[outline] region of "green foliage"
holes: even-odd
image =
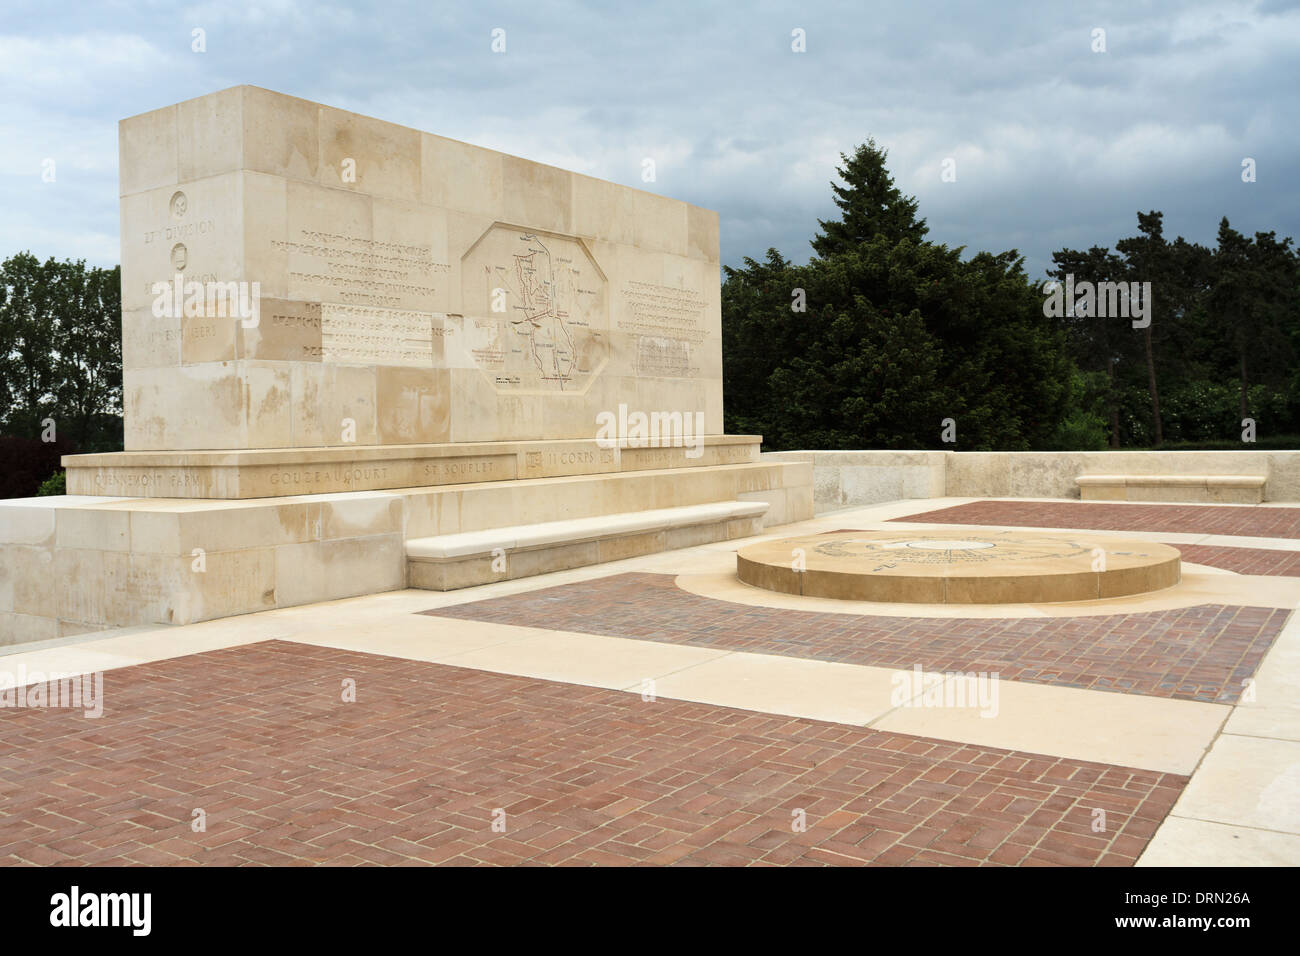
[[[1107,416],[1109,386],[1106,374],[1097,372],[1087,373],[1072,368],[1069,378],[1066,407],[1067,411],[1054,432],[1041,447],[1045,450],[1103,450],[1107,447],[1109,431]]]
[[[1166,439],[1176,442],[1210,442],[1236,439],[1237,446],[1241,447],[1242,417],[1240,413],[1240,393],[1238,385],[1201,381],[1184,382],[1171,389],[1165,404],[1166,414]],[[1255,385],[1248,389],[1248,407],[1254,414],[1257,432],[1266,434],[1286,421],[1287,413],[1287,395],[1266,385]]]
[[[1243,236],[1222,219],[1213,251],[1178,237],[1171,242],[1163,237],[1161,212],[1138,213],[1138,235],[1116,242],[1117,254],[1096,246],[1085,252],[1065,248],[1053,254],[1055,280],[1072,274],[1075,282],[1151,282],[1153,307],[1149,329],[1133,329],[1130,317],[1090,315],[1078,309],[1055,320],[1066,336],[1072,358],[1085,371],[1104,374],[1109,384],[1103,403],[1113,446],[1159,447],[1167,443],[1229,443],[1228,447],[1241,447],[1242,419],[1255,418],[1259,442],[1300,429],[1300,260],[1289,238],[1279,240],[1273,232]]]
[[[882,234],[892,245],[905,238],[920,244],[928,231],[925,220],[915,218],[918,204],[915,198],[904,196],[896,186],[885,165],[887,153],[870,140],[857,148],[852,156],[840,154],[845,165],[836,169],[845,185],[831,184],[836,204],[842,212],[841,220],[819,221],[822,232],[811,241],[815,251],[822,258],[855,249],[859,244],[870,241]]]
[[[871,140],[843,158],[834,192],[841,219],[821,222],[810,263],[797,267],[772,249],[763,261],[726,269],[722,293],[726,429],[763,435],[769,448],[1087,449],[1181,445],[1241,447],[1242,419],[1255,419],[1258,448],[1300,433],[1300,253],[1272,232],[1243,236],[1222,220],[1215,250],[1164,235],[1161,211],[1138,212],[1136,233],[1108,247],[1058,250],[1048,275],[1060,281],[1150,284],[1149,327],[1134,328],[1135,315],[1073,307],[1045,317],[1043,291],[1029,282],[1017,253],[978,253],[963,263],[962,250],[930,242],[915,199],[901,194],[885,166],[886,153]],[[957,444],[941,443],[941,420],[956,420]],[[791,309],[802,294],[807,311]]]
[[[1244,444],[1239,440],[1210,440],[1195,442],[1168,442],[1160,448],[1167,451],[1248,450],[1294,450],[1300,448],[1300,434],[1283,434],[1279,435],[1268,435],[1249,444]]]
[[[742,269],[727,268],[722,293],[726,429],[730,432],[763,434],[767,448],[915,448],[1024,449],[1039,447],[1053,435],[1066,409],[1071,367],[1064,350],[1065,335],[1043,316],[1041,296],[1023,272],[1023,260],[1014,252],[980,253],[962,262],[962,249],[924,241],[925,223],[915,217],[916,201],[900,195],[884,169],[884,154],[870,142],[845,161],[835,199],[844,213],[842,222],[821,223],[823,233],[812,242],[819,255],[805,266],[794,266],[773,249],[761,263],[747,258]],[[941,442],[944,418],[956,420],[956,446]],[[795,311],[801,292],[807,309]]]
[[[60,496],[66,494],[66,473],[61,470],[56,472],[40,484],[37,492],[37,496]]]
[[[121,448],[121,314],[119,269],[86,268],[84,261],[40,261],[29,253],[20,253],[0,263],[0,433],[25,438],[40,438],[45,430],[44,420],[53,419],[59,437],[84,452]]]

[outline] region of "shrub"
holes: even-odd
[[[1104,403],[1107,385],[1104,373],[1086,373],[1075,370],[1070,376],[1067,393],[1067,411],[1053,433],[1042,447],[1046,450],[1078,451],[1085,450],[1102,450],[1108,446],[1109,432]]]
[[[1172,387],[1161,401],[1165,440],[1167,444],[1186,443],[1209,444],[1225,441],[1229,446],[1240,445],[1241,423],[1239,386],[1234,383],[1221,384],[1197,381]],[[1254,385],[1248,391],[1249,416],[1257,419],[1260,438],[1287,424],[1287,396],[1264,385]]]
[[[56,472],[43,482],[42,482],[37,491],[37,496],[60,496],[66,494],[66,473],[61,470]]]

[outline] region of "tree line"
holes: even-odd
[[[1047,278],[1054,282],[1150,284],[1148,322],[1079,302],[1047,309],[1045,283],[1031,281],[1016,250],[963,257],[966,249],[932,242],[915,198],[903,195],[887,170],[885,151],[869,140],[843,159],[833,191],[840,217],[820,222],[809,263],[796,266],[772,248],[763,260],[725,268],[722,288],[725,424],[728,433],[763,433],[768,449],[943,448],[1010,450],[1142,447],[1240,447],[1247,430],[1265,447],[1295,447],[1300,430],[1300,255],[1291,240],[1266,231],[1246,236],[1221,220],[1214,249],[1163,234],[1162,212],[1138,213],[1136,234],[1105,246],[1055,251]],[[121,449],[122,419],[120,268],[88,268],[83,261],[40,260],[25,251],[0,262],[0,438],[48,443],[56,436],[62,453]]]
[[[1300,431],[1300,367],[1296,366],[1300,345],[1300,260],[1290,238],[1279,239],[1274,231],[1246,236],[1232,228],[1226,216],[1220,221],[1215,248],[1164,236],[1162,212],[1138,213],[1138,235],[1118,240],[1114,248],[1062,249],[1053,254],[1052,278],[1103,282],[1148,281],[1153,289],[1151,323],[1137,333],[1124,317],[1079,310],[1061,317],[1071,355],[1083,381],[1075,422],[1090,420],[1091,431],[1103,431],[1108,447],[1160,445],[1173,441],[1233,444],[1251,421],[1257,433],[1277,440]]]
[[[1149,315],[1137,322],[1129,314],[1073,302],[1055,314],[1045,304],[1050,286],[1030,279],[1016,250],[963,257],[964,248],[930,242],[915,199],[902,194],[887,171],[885,151],[869,140],[844,159],[833,192],[841,218],[819,222],[812,260],[798,267],[771,248],[762,262],[746,258],[741,268],[725,267],[722,294],[726,431],[763,434],[768,448],[944,448],[1012,450],[1124,447],[1242,447],[1244,418],[1260,445],[1294,445],[1300,428],[1300,259],[1290,240],[1266,232],[1244,237],[1222,220],[1215,250],[1163,235],[1161,212],[1139,213],[1137,235],[1082,252],[1065,248],[1054,253],[1048,276],[1054,282],[1150,284]]]
[[[0,498],[63,493],[61,456],[68,454],[122,449],[120,268],[88,268],[83,261],[40,260],[25,251],[0,262],[0,461]]]

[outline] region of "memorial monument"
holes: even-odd
[[[812,516],[811,465],[759,459],[760,437],[723,435],[718,215],[693,205],[266,90],[244,85],[123,120],[119,129],[121,205],[125,452],[67,457],[67,497],[9,502],[0,511],[0,559],[13,584],[4,640],[22,642],[126,623],[179,623],[407,586],[456,587],[740,535]]]

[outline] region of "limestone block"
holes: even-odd
[[[151,308],[138,308],[123,312],[122,362],[125,369],[177,367],[181,364],[181,318],[177,316],[154,316]]]
[[[173,618],[169,623],[184,624],[270,609],[278,605],[277,585],[278,579],[277,548],[264,547],[211,553],[206,558],[204,571],[194,572],[193,563],[182,556],[176,563],[176,572],[179,580]]]
[[[11,499],[0,501],[0,545],[24,545],[42,547],[49,547],[55,544],[58,499],[47,497],[28,499]]]
[[[312,181],[317,181],[320,168],[319,107],[314,103],[251,86],[239,87],[242,94],[242,130],[243,168],[273,176]]]
[[[635,244],[635,214],[632,191],[609,182],[574,173],[572,177],[573,212],[573,231],[575,235],[611,243]]]
[[[14,645],[53,639],[62,636],[58,621],[50,618],[0,611],[0,646]]]
[[[120,551],[131,551],[130,513],[119,510],[68,507],[56,509],[56,531],[55,546],[59,548],[83,548],[95,550]]]
[[[0,544],[0,612],[12,612],[14,604],[14,582],[16,571],[16,564],[20,547]]]
[[[375,371],[377,442],[384,444],[400,444],[446,442],[450,440],[450,372],[446,370],[429,370],[380,366]]]
[[[319,504],[320,520],[319,536],[325,540],[399,533],[403,531],[404,500],[398,495],[376,492],[362,492],[353,494],[322,496]]]
[[[296,181],[245,169],[240,176],[243,224],[243,247],[242,278],[249,282],[257,282],[260,295],[267,299],[290,300],[290,284],[296,284],[296,276],[291,274],[290,261],[293,256],[293,272],[318,272],[319,261],[297,253],[300,248],[318,248],[320,244],[311,244],[302,231],[304,225],[298,216],[293,223],[300,232],[290,233],[289,184]],[[294,191],[295,202],[312,193],[305,183],[303,189]],[[318,306],[321,300],[298,296],[292,300]],[[310,358],[304,355],[296,360],[306,361]]]
[[[719,262],[719,218],[716,212],[691,205],[687,207],[688,241],[686,253],[692,257],[698,257],[713,263]]]
[[[502,219],[504,211],[503,154],[428,133],[421,133],[422,201],[429,205],[485,216],[493,220]]]
[[[357,114],[323,106],[318,109],[318,132],[321,157],[316,179],[320,184],[365,194],[417,201],[421,200],[421,137],[419,131]]]
[[[501,158],[502,180],[502,214],[505,221],[512,224],[524,225],[561,234],[570,234],[572,230],[572,174],[568,171],[503,154]]]
[[[355,443],[359,445],[375,444],[377,437],[376,388],[376,369],[341,365],[295,364],[291,371],[292,439],[287,445],[300,447],[343,444],[347,428],[353,428]]]
[[[639,248],[668,253],[679,256],[687,256],[689,247],[688,232],[687,205],[652,193],[636,190],[633,194],[635,245]]]
[[[243,164],[244,126],[243,114],[244,88],[236,87],[180,103],[175,108],[177,162],[179,182],[187,182],[238,170]]]
[[[179,180],[178,155],[177,106],[169,106],[123,120],[119,124],[119,160],[120,194],[126,196],[147,190],[176,184]]]
[[[156,283],[175,283],[178,273],[184,282],[227,282],[243,279],[244,203],[242,193],[242,174],[235,172],[127,194],[121,199],[122,308],[127,311],[154,309]],[[188,295],[182,283],[182,302],[170,301],[172,315],[177,318]]]
[[[406,573],[403,540],[399,533],[361,538],[349,538],[284,545],[275,548],[275,593],[277,606],[292,606],[398,589],[404,586]]]

